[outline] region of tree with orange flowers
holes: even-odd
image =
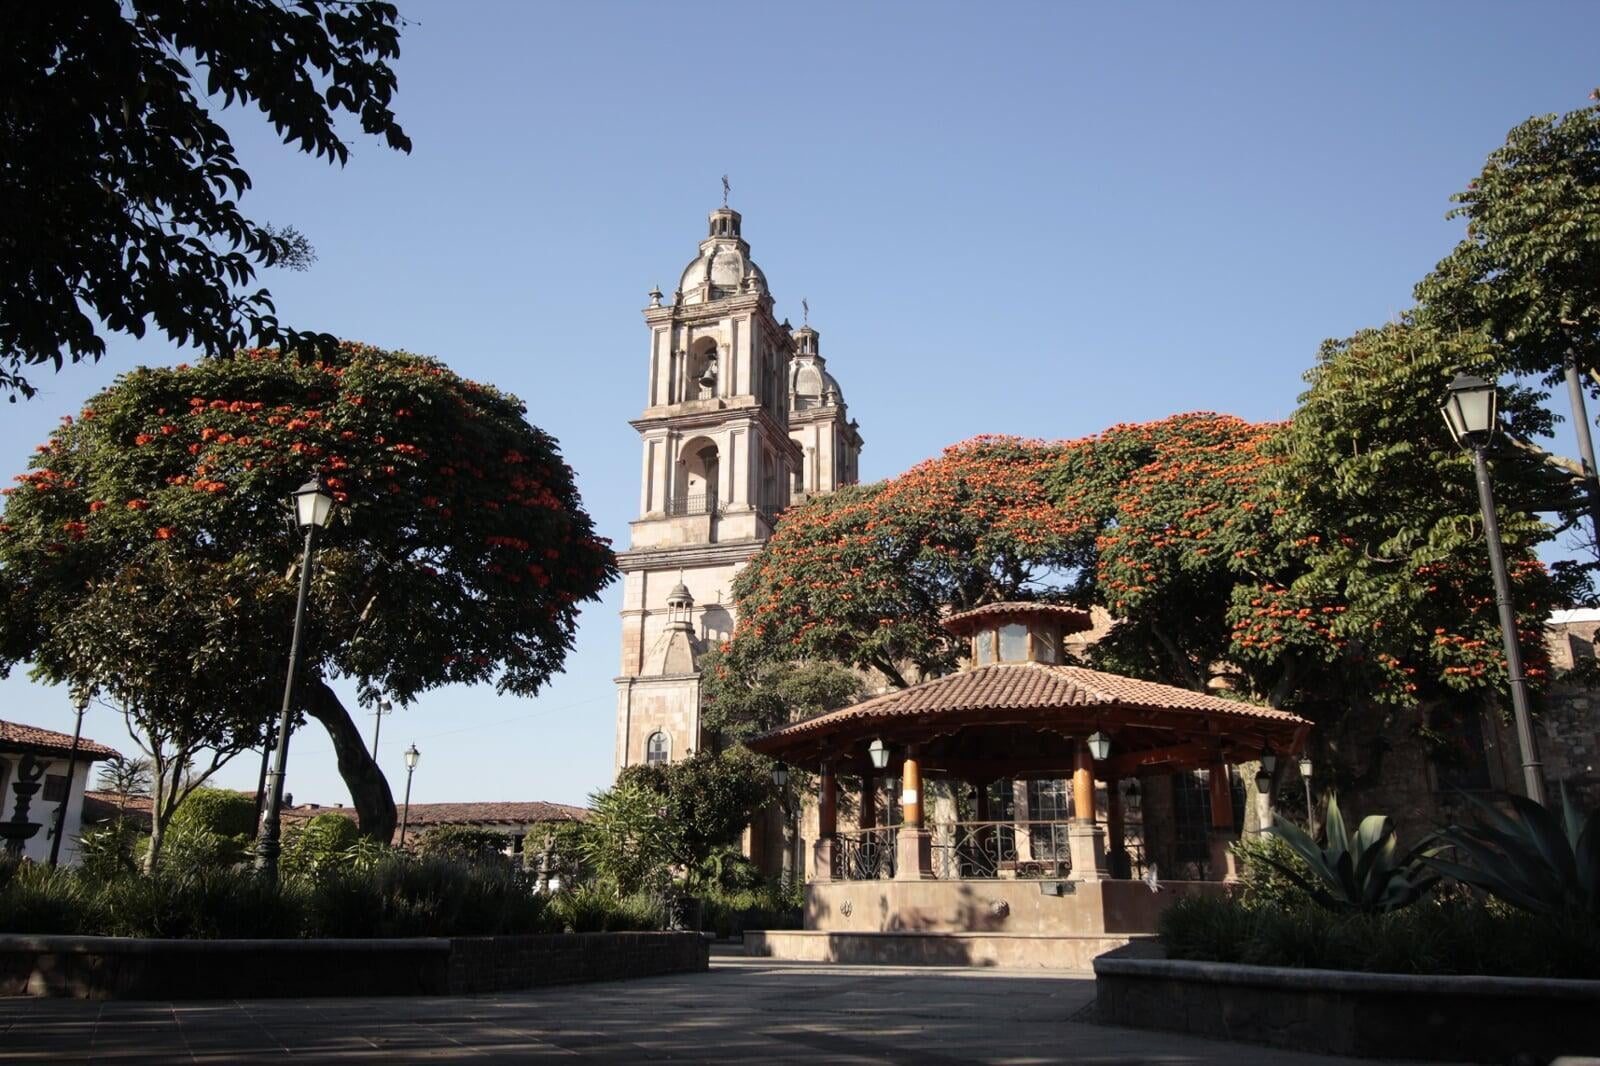
[[[594,530],[554,439],[528,423],[518,399],[460,377],[435,360],[346,343],[331,360],[306,361],[267,348],[171,369],[140,369],[124,376],[54,432],[7,494],[0,543],[0,671],[29,660],[38,678],[98,690],[163,735],[211,715],[189,744],[225,754],[259,744],[281,689],[296,591],[299,541],[284,507],[288,492],[320,473],[340,504],[322,539],[307,617],[301,710],[328,728],[365,834],[388,840],[395,807],[387,785],[329,681],[352,677],[365,705],[385,694],[404,703],[441,684],[492,683],[502,692],[533,694],[566,660],[580,603],[593,599],[616,574],[612,551]]]

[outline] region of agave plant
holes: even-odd
[[[1373,815],[1363,818],[1354,835],[1349,834],[1335,798],[1329,797],[1325,822],[1326,847],[1320,845],[1301,828],[1276,814],[1270,832],[1284,841],[1306,865],[1312,878],[1264,853],[1259,857],[1303,889],[1312,899],[1329,910],[1372,913],[1397,910],[1416,901],[1439,880],[1439,874],[1428,871],[1421,865],[1426,841],[1399,855],[1394,827],[1387,816]]]
[[[1521,910],[1548,915],[1578,912],[1600,920],[1600,814],[1591,813],[1585,823],[1562,787],[1562,816],[1525,797],[1506,794],[1499,799],[1510,807],[1509,814],[1486,799],[1463,792],[1459,796],[1475,809],[1475,825],[1451,825],[1437,832],[1434,838],[1454,848],[1459,862],[1431,854],[1423,860],[1437,872],[1484,891]]]

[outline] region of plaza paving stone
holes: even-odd
[[[1085,973],[851,966],[748,959],[718,953],[709,972],[482,996],[226,1001],[181,1003],[0,999],[0,1061],[57,1063],[418,1062],[530,1062],[534,1061],[896,1063],[933,1066],[962,1063],[1029,1064],[1056,1062],[1324,1066],[1355,1061],[1092,1024],[1093,979]]]

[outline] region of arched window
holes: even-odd
[[[651,734],[647,740],[646,749],[646,763],[650,765],[667,762],[669,758],[669,739],[664,732],[657,731]]]

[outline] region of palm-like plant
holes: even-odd
[[[1425,841],[1400,855],[1394,828],[1387,816],[1373,815],[1363,818],[1354,835],[1349,834],[1335,798],[1329,797],[1325,822],[1326,847],[1320,845],[1300,827],[1275,814],[1273,827],[1267,831],[1281,838],[1307,866],[1312,878],[1264,853],[1259,857],[1303,889],[1315,901],[1329,910],[1373,913],[1396,910],[1415,902],[1439,880],[1439,874],[1427,871],[1422,865]]]
[[[1457,862],[1432,853],[1423,860],[1435,871],[1486,892],[1519,909],[1539,914],[1558,915],[1578,912],[1600,920],[1600,813],[1591,813],[1585,823],[1562,788],[1562,816],[1531,800],[1515,794],[1500,797],[1510,808],[1509,814],[1482,797],[1459,793],[1476,811],[1473,825],[1451,825],[1437,832],[1436,839],[1455,849]]]

